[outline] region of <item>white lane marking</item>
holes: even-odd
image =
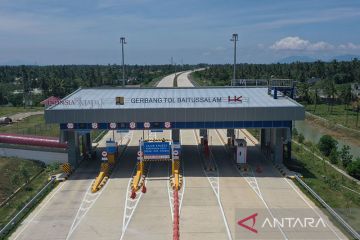
[[[129,199],[130,194],[132,193],[131,184],[132,177],[131,177],[128,182],[128,184],[125,198],[126,198],[125,202],[123,218],[122,232],[121,235],[120,240],[122,240],[124,236],[128,226],[130,222],[140,200],[143,194],[140,190],[140,192],[136,197],[135,199]],[[145,181],[145,185],[147,183],[146,179]],[[128,210],[130,210],[130,212],[128,215]],[[135,166],[133,174],[136,168]]]
[[[53,193],[44,203],[40,208],[33,216],[25,225],[16,236],[14,239],[15,240],[16,240],[33,221],[38,215],[45,207],[56,194],[57,193],[61,190],[66,183],[65,181],[62,185],[57,188]]]
[[[223,208],[220,197],[220,193],[219,174],[218,167],[214,158],[211,151],[209,152],[211,153],[216,169],[216,173],[205,171],[204,167],[206,167],[204,163],[203,166],[203,171],[207,178],[213,191],[215,194],[220,210],[222,216],[229,240],[232,240],[232,238],[230,230]],[[194,129],[193,133],[196,140],[197,144],[199,144],[199,142],[195,131]],[[209,176],[209,174],[213,175],[214,176]],[[198,150],[199,154],[200,154],[199,148]]]
[[[128,183],[125,199],[125,203],[123,217],[122,234],[121,232],[120,240],[122,240],[126,232],[128,226],[136,209],[139,202],[143,194],[141,191],[137,195],[135,199],[129,199],[130,194],[132,193],[131,184],[132,177],[135,173],[136,169],[136,165],[132,173]],[[147,175],[145,179],[145,185],[147,185],[147,179],[149,175],[151,166],[151,163],[148,169]],[[156,136],[156,132],[151,132],[149,135],[149,139],[151,135],[151,137],[156,139],[157,135]],[[128,210],[130,210],[130,214],[127,213]]]
[[[313,211],[318,217],[322,218],[319,213],[315,210],[311,204],[309,204],[309,203],[295,187],[290,183],[288,179],[284,178],[284,179],[291,187],[300,197]],[[325,222],[326,224],[330,229],[336,236],[338,239],[342,239],[337,233],[330,225],[326,220]]]
[[[269,213],[273,219],[275,218],[268,205],[263,197],[260,189],[255,176],[252,170],[251,171],[253,177],[247,177],[238,169],[236,165],[234,165],[235,168],[238,173],[245,178],[246,181],[254,192],[255,192],[263,203]],[[221,138],[218,131],[216,130],[215,130],[217,138],[223,143],[222,147],[223,146],[226,152],[228,152],[228,150],[225,145],[225,144]],[[284,238],[284,239],[288,239],[286,235],[282,229],[278,226],[277,226]]]
[[[91,190],[92,182],[90,184],[85,195],[84,196],[81,204],[77,212],[73,222],[67,235],[66,240],[70,239],[71,236],[76,229],[84,218],[88,212],[95,203],[97,200],[101,195],[101,194],[106,188],[109,184],[110,181],[98,192],[99,194],[90,195]],[[87,206],[85,205],[90,204]],[[95,196],[95,198],[92,197]]]
[[[321,218],[320,214],[314,209],[298,191],[289,181],[288,179],[284,178],[283,178],[290,186],[300,197],[306,204],[307,205],[311,208],[316,215]],[[330,229],[336,236],[339,239],[341,239],[334,229],[325,221],[326,224]],[[255,144],[253,140],[248,136],[247,135],[241,128],[240,130],[241,132],[248,137],[249,140]]]
[[[93,194],[92,192],[91,194],[91,187],[93,182],[92,180],[84,196],[81,204],[77,212],[66,238],[66,240],[69,240],[71,236],[85,217],[88,212],[96,202],[101,195],[105,190],[110,183],[111,182],[111,178],[109,177],[104,187],[97,192]],[[125,138],[129,139],[128,140],[126,145],[127,145],[132,141],[133,133],[134,132],[130,132],[126,134]],[[119,165],[116,165],[115,169],[113,169],[113,173],[114,172],[118,169]],[[87,204],[89,204],[89,206],[83,206]],[[125,149],[123,153],[127,150]]]

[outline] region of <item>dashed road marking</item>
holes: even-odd
[[[220,191],[219,176],[218,167],[214,158],[211,151],[210,152],[210,153],[213,159],[214,165],[215,163],[216,171],[214,172],[206,171],[203,167],[203,170],[203,171],[209,182],[213,191],[215,194],[220,210],[224,223],[226,229],[227,235],[229,240],[232,240],[232,238],[230,230],[223,208],[220,197]],[[197,143],[198,144],[200,143],[198,139],[198,137],[194,129],[193,133]],[[200,154],[199,148],[198,150],[199,154]],[[205,164],[202,166],[205,167]]]
[[[233,164],[237,172],[242,176],[243,176],[246,181],[253,190],[257,195],[263,203],[269,213],[273,219],[275,218],[273,214],[268,205],[263,197],[260,189],[255,176],[252,170],[251,171],[251,175],[248,173],[245,175],[239,170],[235,164]],[[217,129],[215,130],[217,138],[223,143],[222,147],[223,146],[226,152],[228,152],[228,149],[227,149],[223,140],[220,136],[219,131],[218,133]],[[277,226],[281,233],[284,238],[284,239],[288,239],[284,231],[278,226]]]
[[[99,189],[101,190],[95,193],[91,193],[91,187],[93,182],[91,182],[85,194],[84,195],[82,202],[77,212],[69,231],[67,235],[66,240],[69,240],[73,233],[85,217],[88,212],[96,202],[101,195],[110,183],[111,182],[111,178],[109,178],[108,181],[103,188]],[[133,137],[133,133],[132,131],[128,133],[127,133],[125,137],[123,138],[127,139],[126,144],[127,145],[130,143]],[[114,170],[113,172],[115,172],[119,165],[117,165]]]

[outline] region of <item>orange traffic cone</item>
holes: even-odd
[[[135,199],[136,197],[136,192],[133,190],[130,197],[131,199]]]
[[[145,182],[142,187],[142,193],[146,193],[147,189],[146,190]]]

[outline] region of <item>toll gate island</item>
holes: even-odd
[[[87,88],[79,89],[63,99],[58,104],[50,106],[45,110],[45,119],[47,123],[56,123],[60,125],[61,132],[60,141],[68,143],[68,162],[75,168],[79,165],[81,157],[80,143],[86,151],[91,152],[91,146],[90,135],[92,130],[99,129],[120,131],[137,130],[171,130],[171,137],[174,144],[179,142],[180,129],[200,129],[201,139],[207,139],[207,129],[227,129],[228,142],[233,145],[236,141],[234,129],[253,128],[261,128],[260,143],[261,150],[267,157],[275,162],[280,163],[291,155],[291,137],[292,121],[305,119],[305,108],[292,99],[294,92],[293,84],[276,83],[265,87],[211,87],[177,88]]]

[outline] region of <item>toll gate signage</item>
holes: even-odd
[[[144,159],[169,159],[170,157],[170,146],[169,142],[144,142],[143,147]]]

